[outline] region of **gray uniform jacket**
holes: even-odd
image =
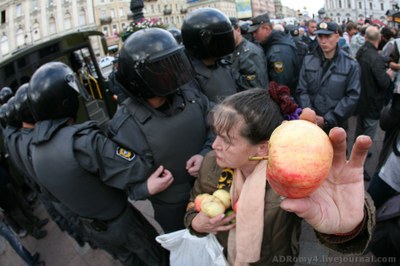
[[[224,98],[233,94],[237,92],[238,90],[236,83],[234,78],[233,71],[230,64],[224,60],[225,61],[218,61],[212,66],[206,66],[200,59],[193,58],[192,63],[196,73],[196,79],[200,86],[201,92],[208,97],[209,100],[215,103],[220,102]]]
[[[207,97],[200,92],[198,88],[194,86],[195,82],[185,85],[173,95],[169,107],[163,110],[158,110],[151,107],[142,99],[134,98],[128,98],[114,116],[109,126],[109,135],[114,141],[138,154],[138,156],[147,162],[154,170],[160,165],[171,171],[175,182],[166,190],[154,196],[158,198],[162,197],[164,202],[174,202],[187,201],[194,178],[189,175],[185,167],[188,159],[192,156],[198,154],[205,155],[210,149],[215,136],[208,128],[206,119],[208,112],[211,107]],[[130,197],[135,200],[145,199],[150,196],[147,189],[147,182],[148,175],[142,175],[138,180],[130,189]]]
[[[38,122],[35,127],[32,142],[32,161],[36,175],[40,182],[45,187],[58,199],[77,214],[86,217],[107,220],[115,216],[120,206],[109,206],[106,201],[107,195],[125,206],[126,196],[124,190],[128,188],[130,184],[136,182],[138,177],[149,176],[151,170],[147,163],[130,151],[113,142],[101,133],[94,122],[86,122],[79,125],[67,126],[67,118],[58,120],[50,120]],[[82,179],[67,178],[67,172],[74,173],[74,177],[80,175]],[[74,128],[75,132],[69,137],[67,128]],[[87,189],[86,193],[77,193],[77,190]],[[89,209],[91,201],[98,202]],[[72,149],[72,155],[69,151],[69,145]],[[66,166],[67,161],[73,162]],[[62,147],[67,144],[68,149]],[[61,183],[66,184],[60,188]],[[48,178],[53,177],[53,182]],[[59,177],[57,181],[54,177]]]
[[[231,55],[232,68],[234,69],[234,74],[236,82],[240,90],[245,90],[253,88],[260,88],[264,89],[267,88],[269,82],[265,55],[262,48],[251,42],[243,38],[242,42],[237,46],[234,51]]]
[[[302,108],[309,107],[315,111],[318,116],[323,116],[326,124],[329,127],[337,126],[344,122],[352,115],[355,110],[360,94],[361,87],[360,82],[360,70],[357,61],[340,49],[336,48],[336,54],[329,63],[324,57],[319,46],[314,52],[305,56],[300,74],[299,81],[296,91],[297,101]],[[330,63],[325,72],[324,65]]]

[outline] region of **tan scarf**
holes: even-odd
[[[238,207],[236,217],[236,228],[230,230],[228,240],[228,260],[231,265],[239,266],[240,265],[249,265],[249,263],[257,262],[260,258],[264,224],[265,186],[266,188],[266,161],[260,161],[251,175],[244,179],[242,172],[236,169],[234,173],[233,181],[230,192],[233,204],[238,200]]]

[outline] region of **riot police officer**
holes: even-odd
[[[7,102],[13,95],[14,94],[11,88],[7,87],[3,87],[0,91],[0,104],[4,104],[7,103]]]
[[[124,102],[113,118],[109,129],[110,135],[114,141],[131,150],[154,169],[162,165],[172,172],[174,179],[170,180],[163,178],[158,180],[158,193],[151,193],[149,188],[153,186],[145,175],[136,174],[138,181],[131,189],[130,197],[135,200],[150,199],[155,212],[155,218],[166,233],[184,228],[183,219],[190,192],[204,155],[210,150],[214,135],[209,130],[206,121],[206,116],[209,109],[209,102],[206,96],[202,94],[194,78],[194,72],[183,46],[179,45],[171,33],[163,29],[151,28],[135,32],[126,40],[120,52],[117,78],[123,86],[129,96]]]
[[[200,85],[203,93],[208,97],[210,101],[217,102],[221,101],[225,97],[237,92],[238,90],[230,63],[226,60],[220,60],[234,51],[235,45],[234,35],[232,27],[228,17],[224,15],[221,11],[211,8],[200,8],[188,14],[183,23],[181,30],[183,43],[186,49],[192,57],[192,61],[196,74],[196,78]]]
[[[80,222],[90,236],[90,241],[114,255],[125,265],[164,265],[168,263],[166,252],[155,240],[157,232],[149,223],[138,210],[128,203],[126,196],[126,191],[137,175],[149,176],[150,172],[146,163],[130,151],[111,141],[100,131],[95,122],[90,121],[79,124],[73,124],[79,105],[79,82],[72,70],[65,64],[58,62],[52,62],[41,66],[33,75],[29,83],[28,96],[29,106],[36,121],[31,147],[32,153],[32,162],[36,177],[42,185],[56,198],[72,211],[78,215]],[[149,177],[154,179],[161,175],[170,177],[171,173],[161,168]]]
[[[11,134],[5,142],[8,143],[7,148],[11,158],[15,163],[20,171],[26,178],[37,194],[39,199],[46,209],[47,212],[53,220],[59,227],[62,231],[66,231],[69,235],[75,239],[80,246],[84,246],[83,231],[76,224],[76,215],[71,212],[56,199],[41,185],[34,174],[34,170],[31,161],[31,150],[30,150],[34,127],[35,127],[35,121],[31,112],[28,106],[27,92],[29,83],[25,83],[19,87],[15,94],[14,108],[15,108],[17,120],[21,121],[22,125],[17,134]]]

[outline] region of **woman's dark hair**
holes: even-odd
[[[239,133],[252,144],[256,144],[269,139],[273,131],[281,124],[284,119],[279,107],[271,97],[266,89],[251,89],[237,93],[226,98],[219,104],[214,107],[210,112],[209,119],[210,124],[216,134],[226,133],[228,137],[230,137],[229,132],[241,121],[243,121],[243,125]]]

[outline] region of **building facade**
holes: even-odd
[[[194,0],[190,0],[192,1],[188,1],[188,11],[190,12],[196,9],[201,8],[215,8],[219,10],[229,17],[236,17],[237,15],[236,8],[236,4],[235,0],[200,0],[198,1]]]
[[[80,29],[95,30],[96,26],[93,11],[93,1],[88,1],[78,0],[74,1],[70,0],[4,0],[0,2],[0,60],[5,57],[10,56],[13,51],[26,47],[51,38],[60,34],[76,31]]]
[[[334,21],[340,23],[345,20],[346,21],[350,20],[356,22],[360,20],[369,19],[377,19],[386,22],[386,12],[393,9],[393,6],[397,4],[397,0],[325,0],[325,16],[329,17]]]

